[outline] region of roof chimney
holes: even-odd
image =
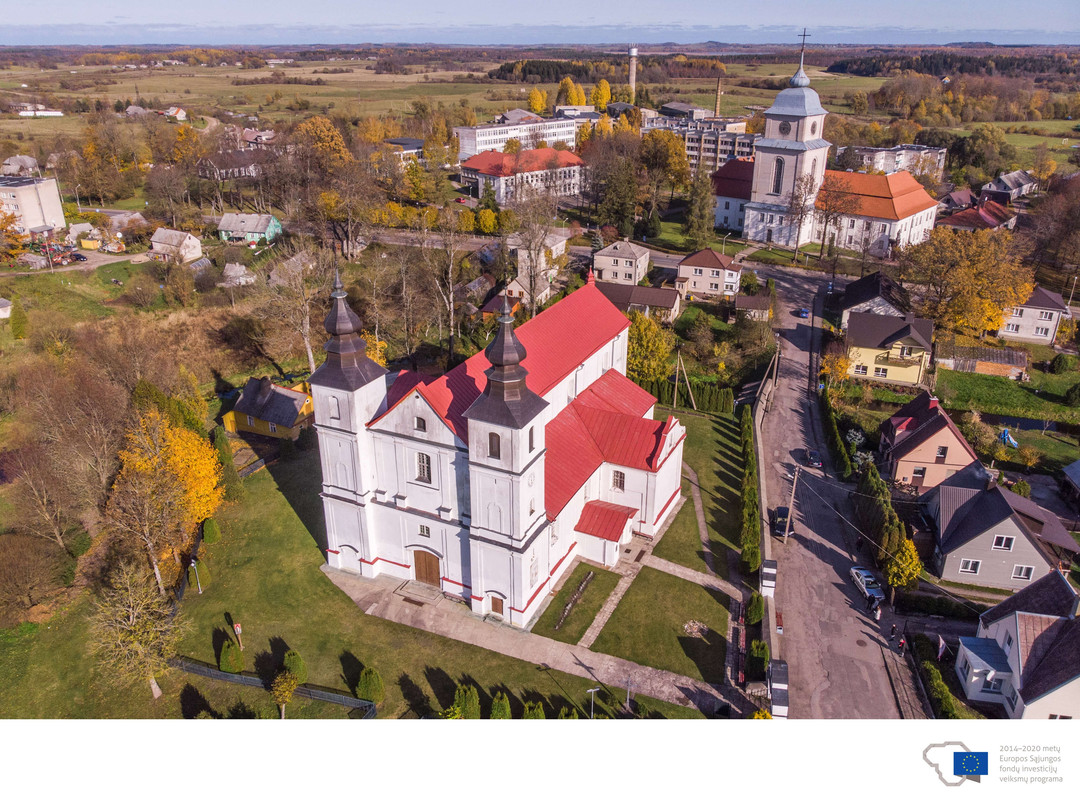
[[[931,396],[928,403],[928,409],[936,409],[939,405],[939,399],[935,396]]]

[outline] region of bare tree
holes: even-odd
[[[399,249],[390,254],[395,271],[396,306],[401,323],[401,339],[414,371],[418,369],[416,354],[419,328],[424,316],[426,305],[422,281],[418,276],[416,265],[407,251]]]
[[[175,655],[184,627],[167,598],[158,590],[149,574],[136,562],[124,561],[114,571],[110,578],[108,587],[102,592],[91,620],[92,647],[103,666],[113,671],[123,682],[148,682],[155,700],[162,694],[155,677],[167,668],[169,660]]]
[[[325,302],[334,279],[335,261],[333,255],[307,244],[296,250],[291,257],[279,262],[270,274],[269,285],[270,310],[276,319],[302,339],[311,372],[316,370],[312,341],[313,327],[312,321],[320,306]]]
[[[821,260],[825,258],[825,248],[830,228],[835,227],[842,218],[859,214],[859,201],[846,178],[834,172],[829,172],[826,176],[817,194],[815,205],[816,216],[821,227]]]
[[[19,525],[28,533],[56,544],[64,553],[68,552],[64,539],[68,529],[75,524],[73,498],[66,479],[46,446],[39,441],[33,441],[9,453],[6,459],[6,476],[16,479],[12,497]]]
[[[518,251],[518,280],[524,288],[530,317],[535,316],[542,296],[550,284],[550,272],[547,259],[548,243],[555,229],[555,222],[557,198],[548,188],[532,188],[525,186],[518,191],[511,206],[518,221],[517,238],[520,244]]]
[[[470,234],[462,230],[457,212],[449,208],[444,208],[434,217],[425,210],[418,216],[413,238],[421,253],[422,262],[431,286],[440,304],[440,314],[446,317],[448,328],[448,367],[453,363],[455,347],[456,327],[456,305],[455,290],[460,278],[460,263],[466,252]]]
[[[801,241],[801,237],[806,220],[814,215],[814,204],[817,191],[816,183],[812,174],[807,173],[800,176],[795,181],[792,192],[787,205],[787,212],[794,225],[794,237],[795,245],[793,261],[797,263]]]
[[[32,538],[15,534],[0,535],[0,613],[21,620],[27,611],[42,602],[46,595],[57,586],[60,562],[63,556],[54,549]]]

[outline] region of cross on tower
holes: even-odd
[[[806,33],[806,30],[804,26],[803,34],[798,35],[802,40],[801,53],[805,53],[805,46],[806,40],[810,35]]]

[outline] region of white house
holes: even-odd
[[[734,297],[740,287],[742,265],[735,263],[733,258],[711,249],[704,249],[687,256],[679,262],[675,285],[680,294],[687,298],[713,296]]]
[[[653,420],[655,399],[625,378],[629,322],[591,282],[515,330],[506,306],[490,347],[435,380],[407,371],[393,378],[366,356],[360,318],[349,308],[339,281],[325,326],[330,335],[324,364],[310,378],[320,451],[329,566],[367,577],[383,574],[423,582],[468,603],[474,612],[498,616],[515,626],[528,627],[555,582],[577,556],[612,567],[634,532],[654,538],[679,505],[684,428],[675,417]]]
[[[593,268],[598,281],[636,285],[647,276],[650,257],[649,248],[634,244],[625,239],[613,243],[593,254]]]
[[[202,257],[201,241],[190,233],[159,227],[151,237],[151,247],[150,256],[158,260],[173,261],[183,264],[189,263]]]
[[[554,291],[552,285],[557,275],[558,265],[553,261],[566,253],[567,238],[560,233],[552,233],[545,237],[543,251],[539,256],[539,273],[535,279],[537,288],[532,291],[531,286],[534,280],[531,274],[532,260],[528,246],[520,234],[515,234],[508,237],[506,241],[508,253],[517,266],[517,276],[507,285],[506,294],[525,303],[534,292],[539,306],[546,303]]]
[[[1054,570],[982,614],[975,637],[961,637],[954,668],[968,700],[1000,704],[1011,719],[1080,719],[1080,620],[1076,619],[1080,598],[1061,572]]]
[[[458,161],[464,161],[476,154],[490,150],[501,152],[509,139],[515,139],[528,149],[534,148],[542,142],[552,145],[562,141],[570,150],[576,147],[577,130],[589,120],[585,117],[567,117],[547,118],[519,109],[505,112],[493,123],[470,126],[454,127],[453,132],[459,143]]]
[[[1071,316],[1070,310],[1060,294],[1036,285],[1026,303],[1008,310],[1001,327],[997,332],[998,337],[1012,341],[1039,343],[1049,345],[1054,343],[1061,320]]]

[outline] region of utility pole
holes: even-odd
[[[787,539],[790,534],[791,526],[794,516],[794,504],[795,492],[799,475],[800,467],[796,465],[789,502],[788,511],[788,517],[785,526],[785,530],[783,539],[786,543]]]
[[[1068,306],[1071,308],[1072,301],[1077,279],[1077,275],[1074,275],[1072,286],[1068,303]]]

